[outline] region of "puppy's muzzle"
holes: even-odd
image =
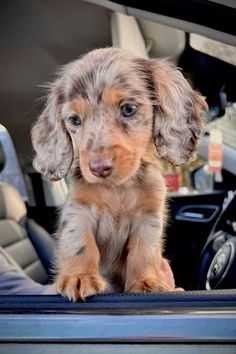
[[[96,176],[96,177],[100,177],[105,178],[109,176],[112,172],[113,168],[113,162],[111,158],[103,158],[105,159],[91,160],[89,162],[89,168],[92,174]]]

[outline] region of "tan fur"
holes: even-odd
[[[77,181],[72,188],[72,200],[74,203],[78,203],[86,205],[95,205],[98,209],[108,211],[112,210],[113,211],[122,214],[134,213],[137,211],[150,212],[154,212],[162,207],[164,200],[163,194],[165,193],[165,187],[162,179],[158,172],[151,171],[150,167],[150,172],[156,180],[155,183],[149,184],[136,181],[131,182],[127,187],[123,185],[119,186],[103,186],[96,184],[81,183]],[[123,195],[126,197],[123,199]]]
[[[78,297],[83,298],[95,292],[103,292],[106,288],[106,281],[100,276],[98,267],[99,263],[100,256],[93,235],[85,236],[85,243],[86,247],[83,253],[69,258],[63,263],[63,273],[59,273],[57,280],[57,288],[58,292],[62,293],[66,293],[69,298],[75,301]]]
[[[125,91],[114,86],[106,90],[103,94],[103,100],[105,104],[113,106],[119,103],[123,97],[124,98],[127,95]]]
[[[128,51],[115,48],[107,48],[93,51],[65,67],[52,87],[47,105],[32,130],[32,141],[37,154],[34,163],[35,167],[47,177],[53,180],[62,178],[70,169],[70,187],[67,201],[62,211],[58,231],[59,237],[56,258],[57,275],[56,279],[58,292],[74,300],[105,291],[115,285],[120,291],[151,292],[172,290],[163,271],[163,238],[166,216],[166,190],[161,167],[161,158],[165,158],[177,165],[192,158],[203,130],[203,115],[206,106],[202,97],[194,91],[176,68],[166,60],[151,60],[140,58]],[[90,164],[95,161],[112,161],[111,173],[103,178],[98,176],[92,172]],[[122,107],[127,104],[133,104],[138,108],[131,117],[125,117],[122,112]],[[82,122],[77,127],[68,117],[78,114]]]
[[[144,292],[167,291],[171,291],[171,288],[168,284],[165,278],[161,273],[160,270],[162,256],[160,252],[160,245],[158,250],[156,248],[156,256],[151,263],[147,256],[148,254],[145,243],[141,242],[135,242],[135,238],[133,238],[133,242],[129,242],[129,252],[132,248],[132,257],[129,258],[127,264],[125,290],[129,292]]]
[[[82,97],[77,97],[77,98],[73,100],[70,102],[70,106],[73,111],[77,112],[80,117],[84,117],[85,116],[88,109],[88,108],[85,101]]]

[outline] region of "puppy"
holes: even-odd
[[[161,160],[165,159],[175,165],[180,165],[194,158],[197,145],[203,131],[203,120],[206,104],[203,98],[192,89],[179,70],[167,60],[159,59],[151,60],[137,56],[131,52],[116,48],[107,48],[92,51],[79,59],[63,67],[56,80],[51,86],[46,106],[32,130],[32,140],[36,154],[34,165],[37,170],[50,180],[55,181],[65,177],[70,169],[70,185],[68,198],[61,215],[56,263],[57,272],[56,281],[58,292],[75,301],[93,294],[102,293],[113,283],[119,284],[124,292],[150,292],[171,290],[170,286],[160,270],[162,260],[163,232],[166,217],[165,208],[166,189],[161,170]]]

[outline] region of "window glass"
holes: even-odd
[[[222,84],[222,91],[226,92],[227,105],[224,116],[219,119],[212,121],[208,124],[208,130],[214,129],[218,129],[222,131],[224,144],[236,149],[236,111],[235,94],[232,95],[232,83],[229,84],[229,79],[225,72],[225,80]],[[210,39],[206,37],[200,35],[194,34],[190,34],[190,43],[191,47],[199,51],[232,65],[231,70],[235,76],[236,66],[236,47]],[[218,75],[223,77],[222,72]],[[230,89],[228,89],[228,85],[230,85]],[[235,66],[235,72],[234,70],[233,66]],[[229,90],[230,94],[226,91]]]
[[[190,43],[191,47],[206,54],[210,55],[224,61],[234,65],[236,65],[236,48],[233,46],[213,40],[209,38],[196,34],[191,34],[190,37]]]

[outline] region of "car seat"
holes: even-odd
[[[27,218],[27,210],[24,202],[18,191],[12,186],[6,183],[0,183],[0,245],[17,263],[24,272],[30,277],[37,282],[44,284],[48,283],[51,271],[54,247],[55,242],[51,236],[39,225],[34,220]],[[0,143],[0,167],[3,168],[4,164],[4,154],[2,151],[2,146]]]

